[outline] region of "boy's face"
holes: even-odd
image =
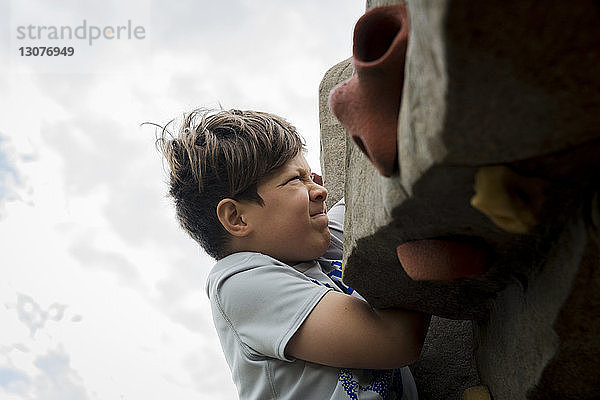
[[[252,244],[253,250],[266,254],[291,265],[300,262],[314,259],[322,255],[329,246],[330,238],[325,201],[327,194],[327,190],[313,181],[311,177],[311,171],[303,155],[300,153],[260,183],[257,189],[258,193],[264,201],[264,205],[254,204],[246,205],[246,222],[252,226],[252,232],[249,238]]]

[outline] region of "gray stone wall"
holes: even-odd
[[[343,134],[344,130],[325,103],[331,89],[353,73],[349,59],[328,70],[319,90],[324,180],[334,199],[346,196],[344,279],[377,307],[402,307],[434,314],[434,318],[420,362],[412,367],[424,399],[459,399],[465,387],[479,383],[488,386],[494,399],[600,398],[600,321],[600,281],[598,270],[598,189],[600,181],[600,73],[600,7],[597,2],[585,1],[573,6],[560,1],[480,2],[437,0],[407,1],[410,27],[404,77],[401,95],[397,131],[398,170],[390,177],[382,177],[356,145]],[[475,278],[452,280],[413,280],[395,254],[398,245],[425,238],[458,241],[486,250],[486,272]],[[487,168],[499,165],[511,172],[506,180],[490,181],[481,189],[475,182]],[[522,232],[511,231],[492,214],[497,212],[509,219],[522,219],[525,212],[532,221]],[[471,206],[471,199],[492,187],[486,201],[494,203],[491,212]],[[367,9],[395,2],[367,1]]]

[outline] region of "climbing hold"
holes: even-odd
[[[478,385],[470,388],[468,388],[464,391],[462,395],[461,400],[491,400],[491,396],[487,387],[482,385]]]
[[[471,200],[471,205],[486,215],[499,227],[510,233],[526,233],[539,223],[539,218],[545,199],[545,192],[550,183],[539,178],[522,176],[505,166],[501,165],[481,167],[475,175],[475,194]]]
[[[459,279],[475,278],[485,272],[486,255],[483,249],[458,241],[435,239],[409,241],[396,247],[397,256],[405,271],[412,280],[426,280],[449,281]]]
[[[389,177],[397,170],[397,137],[398,117],[403,89],[405,60],[409,29],[408,16],[405,3],[393,5],[373,8],[360,18],[355,27],[353,41],[353,63],[355,71],[352,77],[333,88],[329,97],[329,104],[332,111],[362,152],[366,155],[381,175]]]

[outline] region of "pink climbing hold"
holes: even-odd
[[[329,96],[329,104],[332,111],[351,137],[382,176],[390,177],[397,169],[397,129],[404,77],[404,70],[409,29],[407,9],[403,3],[390,6],[376,7],[364,14],[358,21],[355,27],[353,41],[353,63],[355,71],[352,77],[333,88]]]
[[[475,278],[485,272],[486,256],[483,249],[456,241],[436,239],[408,241],[396,247],[397,256],[405,271],[411,279],[421,281],[425,280],[446,281]]]

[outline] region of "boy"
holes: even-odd
[[[417,399],[416,389],[407,365],[417,360],[424,338],[429,318],[421,314],[403,310],[374,310],[357,294],[341,282],[341,263],[337,260],[342,259],[343,201],[330,210],[331,223],[326,212],[327,189],[315,182],[303,154],[304,146],[294,127],[280,117],[266,113],[236,110],[213,112],[198,110],[187,115],[178,137],[167,137],[165,128],[157,142],[170,165],[170,194],[174,198],[177,216],[183,228],[217,261],[207,280],[207,289],[219,338],[241,399]]]

